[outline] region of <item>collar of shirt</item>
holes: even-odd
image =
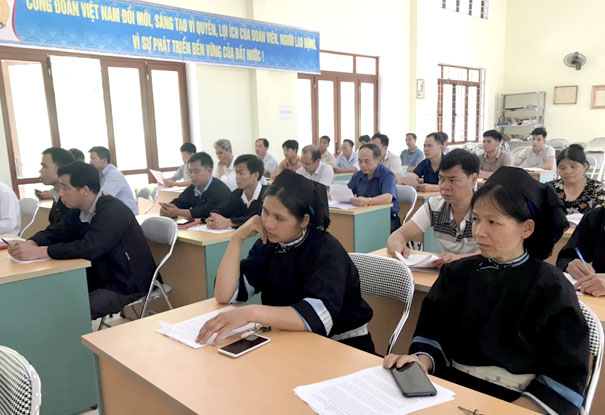
[[[369,179],[367,174],[366,173],[362,173],[361,178],[366,181],[369,182],[375,179],[379,179],[383,174],[386,167],[382,164],[378,164],[371,179]]]
[[[241,199],[248,208],[253,201],[258,199],[261,191],[262,187],[261,183],[259,182],[256,187],[251,199],[249,201],[244,190],[242,193]]]
[[[200,190],[196,185],[193,190],[196,197],[199,196],[200,196],[208,189],[211,184],[213,180],[213,177],[211,176],[208,182],[204,188],[205,189]]]
[[[93,202],[88,212],[81,211],[80,214],[79,218],[81,222],[86,223],[90,223],[96,212],[96,206],[99,199],[102,195],[102,191],[101,193],[100,190]]]
[[[102,171],[100,175],[101,175],[101,178],[105,176],[110,170],[115,169],[115,168],[112,164],[108,164]]]
[[[498,149],[495,156],[495,160],[499,159],[500,156],[502,151],[501,149]],[[482,153],[483,158],[487,160],[488,159],[487,155],[488,154],[484,152],[483,155]]]
[[[537,158],[538,157],[542,154],[543,154],[546,148],[546,146],[544,146],[540,152],[536,153],[533,148],[532,146],[530,152],[534,154]]]
[[[529,259],[529,255],[527,251],[524,251],[523,255],[519,257],[509,261],[500,262],[492,258],[488,258],[487,261],[482,262],[479,266],[479,269],[491,268],[500,269],[504,269],[517,267],[525,263]]]
[[[50,192],[52,197],[55,202],[58,202],[59,198],[59,195],[57,191],[53,188],[49,190],[51,191]]]
[[[301,245],[305,240],[308,233],[308,229],[306,228],[305,228],[301,236],[291,241],[282,243],[281,242],[277,244],[276,249],[278,253],[283,253],[295,248]]]
[[[439,219],[439,223],[446,223],[450,222],[455,223],[452,207],[449,203],[445,202],[445,209],[442,210]],[[466,228],[466,224],[471,222],[471,212],[470,207],[459,227],[456,223],[456,227],[459,228],[460,233],[463,233]]]
[[[357,152],[352,152],[350,157],[348,160],[346,157],[343,152],[342,154],[341,152],[342,157],[348,162],[350,162],[354,160],[356,153]]]

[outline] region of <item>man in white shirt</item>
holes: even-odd
[[[21,219],[19,201],[14,191],[4,183],[0,182],[0,234],[7,234],[18,235],[21,228]]]
[[[555,157],[556,155],[555,150],[552,146],[546,145],[545,139],[547,135],[547,131],[543,128],[537,128],[532,131],[532,145],[522,150],[514,161],[514,165],[526,168],[539,168],[555,172],[556,169]]]
[[[133,191],[130,187],[124,175],[115,166],[111,164],[111,155],[107,148],[100,146],[96,146],[89,149],[90,159],[90,164],[96,168],[100,175],[101,192],[112,196],[123,202],[136,216],[138,212],[137,205]]]
[[[307,145],[302,150],[301,163],[302,161],[302,167],[297,170],[297,173],[313,181],[321,183],[329,188],[333,184],[334,178],[334,172],[331,166],[322,162],[321,161],[321,154],[319,148],[314,145]]]
[[[219,139],[214,144],[215,153],[218,160],[218,162],[215,170],[213,176],[219,179],[228,186],[231,191],[235,190],[237,186],[235,175],[234,157],[232,151],[232,147],[230,141],[226,139]]]
[[[354,173],[359,170],[358,153],[353,151],[353,145],[354,147],[353,140],[345,139],[341,147],[342,151],[340,155],[336,159],[336,166],[334,169],[334,173]]]
[[[379,163],[384,165],[388,168],[394,173],[395,177],[396,184],[400,182],[402,169],[401,161],[399,157],[392,152],[388,151],[389,139],[387,135],[378,132],[371,138],[371,143],[375,144],[381,151],[382,156]]]
[[[269,154],[268,151],[269,143],[267,139],[263,138],[258,138],[255,143],[255,151],[258,158],[263,162],[264,168],[264,172],[263,176],[269,178],[272,174],[277,168],[278,164],[274,157]]]
[[[330,165],[333,169],[335,166],[335,158],[333,154],[328,151],[330,141],[330,137],[325,135],[320,137],[319,144],[319,148],[321,155],[321,162]]]

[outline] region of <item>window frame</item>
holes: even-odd
[[[474,0],[481,3],[480,9],[482,13],[478,16],[472,14],[473,0],[456,0],[456,5],[455,9],[447,7],[447,0],[442,0],[441,8],[447,10],[470,16],[484,19],[488,19],[488,14],[489,0]],[[461,1],[468,2],[468,13],[463,13],[460,11]]]

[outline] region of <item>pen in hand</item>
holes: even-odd
[[[586,271],[590,273],[591,273],[591,271],[587,264],[578,247],[575,247],[575,251],[581,261],[585,267]]]

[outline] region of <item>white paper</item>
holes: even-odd
[[[397,259],[401,261],[410,268],[436,268],[436,265],[433,264],[439,258],[434,255],[414,254],[410,254],[408,258],[404,258],[402,254],[398,252],[395,252]]]
[[[567,279],[572,285],[572,286],[576,284],[578,281],[570,274],[566,272],[563,273]],[[579,295],[584,295],[581,291],[577,290],[576,289],[576,294]]]
[[[434,383],[438,395],[431,397],[405,398],[388,369],[378,366],[359,371],[353,374],[309,385],[296,387],[294,393],[320,415],[373,415],[406,414],[453,400],[453,392]]]
[[[211,229],[205,224],[201,224],[185,229],[188,230],[202,232],[207,232],[217,234],[227,233],[235,230],[235,228],[230,227],[223,229]]]
[[[576,226],[579,224],[583,217],[583,214],[581,213],[573,213],[575,214],[571,214],[567,215],[567,219],[571,226]]]
[[[350,203],[334,201],[335,200],[331,200],[327,203],[329,203],[329,207],[332,208],[345,209],[343,210],[355,209],[353,208],[357,207]]]
[[[330,194],[333,201],[339,202],[350,203],[351,199],[355,197],[351,189],[345,184],[334,184],[330,186]]]
[[[165,191],[174,192],[182,192],[188,187],[186,186],[175,186],[171,187],[168,187],[164,189]]]
[[[30,260],[20,260],[10,255],[8,255],[9,259],[20,264],[28,264],[33,263],[46,261],[50,259],[51,258],[45,258]]]
[[[164,185],[165,185],[165,180],[161,171],[150,169],[150,171],[154,178],[156,179],[159,184]]]
[[[192,348],[197,349],[213,342],[216,337],[216,334],[212,335],[207,344],[200,344],[195,341],[198,335],[200,330],[206,322],[221,313],[235,309],[231,306],[229,306],[224,308],[192,318],[176,324],[170,324],[160,320],[161,327],[157,332],[182,343]],[[255,325],[254,323],[250,323],[228,333],[226,337],[230,336],[254,329]]]
[[[541,168],[535,167],[523,167],[526,171],[535,172],[550,172],[550,170],[546,170]]]

